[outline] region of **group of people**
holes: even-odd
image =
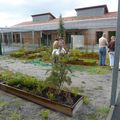
[[[102,66],[106,66],[106,57],[107,51],[108,49],[109,57],[110,67],[113,68],[114,64],[115,47],[115,38],[116,40],[115,36],[111,36],[111,41],[110,39],[109,44],[106,37],[106,35],[104,32],[102,36],[99,40],[99,65]],[[64,54],[66,53],[65,46],[65,40],[64,42],[63,38],[58,38],[60,39],[56,39],[53,44],[53,48],[52,55],[57,55]]]
[[[63,39],[64,38],[58,38],[60,39],[56,39],[53,44],[53,48],[52,55],[56,55],[65,54],[66,52],[65,47],[65,43]]]
[[[110,67],[113,68],[114,64],[114,60],[115,50],[115,38],[116,40],[115,36],[111,36],[111,41],[110,39],[109,44],[106,38],[106,34],[104,32],[102,36],[99,40],[99,62],[100,66],[106,66],[106,57],[107,49],[109,54]]]

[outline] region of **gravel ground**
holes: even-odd
[[[72,86],[79,87],[83,89],[84,89],[84,94],[90,97],[90,103],[87,105],[83,105],[81,109],[79,109],[79,110],[74,117],[70,117],[65,115],[61,113],[50,110],[49,120],[87,120],[87,116],[90,114],[97,114],[96,111],[99,107],[107,106],[108,107],[110,103],[111,83],[112,75],[112,71],[110,71],[110,73],[103,75],[91,75],[87,73],[84,72],[74,71],[72,76],[71,74],[72,82]],[[40,117],[40,112],[47,109],[41,106],[27,101],[9,94],[2,91],[0,91],[0,120],[20,120],[18,119],[11,119],[12,117],[10,116],[14,116],[16,115],[23,120],[42,120],[41,115]],[[40,79],[45,79],[46,75],[45,77],[46,69],[50,69],[50,66],[48,67],[34,65],[30,63],[26,63],[23,61],[13,59],[9,59],[5,57],[1,57],[0,62],[0,66],[3,68],[11,70],[15,72],[22,72],[20,73],[31,75],[36,77]],[[98,119],[99,120],[105,120],[105,116],[104,118]],[[118,88],[120,88],[120,84],[117,85],[119,85]],[[91,119],[89,120],[93,120],[95,119]],[[120,80],[118,81],[119,83],[120,81]]]

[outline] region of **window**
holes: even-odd
[[[51,44],[51,34],[44,34],[43,32],[42,36],[41,43],[43,46],[50,46]]]
[[[102,36],[103,32],[104,31],[97,31],[96,34],[96,44],[99,44],[99,38]]]

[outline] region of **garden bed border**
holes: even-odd
[[[82,105],[83,101],[83,96],[81,96],[81,98],[71,107],[67,105],[66,105],[53,101],[50,100],[41,96],[38,96],[33,94],[29,92],[27,92],[23,90],[21,90],[17,88],[7,85],[3,83],[0,83],[0,89],[6,92],[17,96],[28,100],[38,104],[44,106],[48,108],[50,108],[54,110],[58,111],[70,116],[73,116],[76,112]]]

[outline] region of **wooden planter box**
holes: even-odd
[[[83,102],[83,97],[81,96],[79,100],[71,107],[67,105],[66,105],[53,101],[50,100],[40,96],[34,95],[28,92],[18,89],[14,87],[12,87],[2,83],[0,83],[0,89],[4,91],[20,97],[28,100],[38,104],[44,106],[48,108],[50,108],[57,111],[61,112],[70,116],[73,116],[78,109],[79,109]]]

